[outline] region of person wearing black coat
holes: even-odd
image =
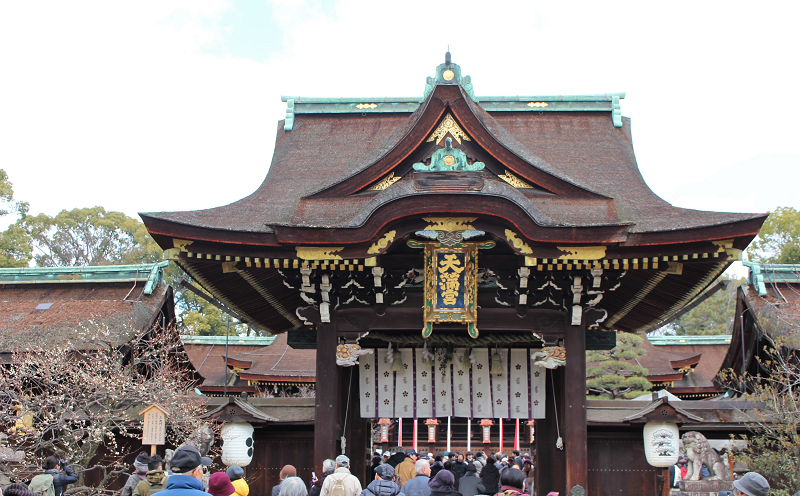
[[[440,470],[438,474],[427,483],[431,491],[429,496],[464,496],[454,488],[454,478],[451,472],[447,470]]]
[[[500,484],[499,486],[500,477],[500,473],[495,464],[495,459],[492,457],[488,457],[486,465],[483,468],[480,474],[481,480],[485,489],[485,494],[493,495],[499,492]]]
[[[405,460],[406,456],[404,449],[401,447],[397,447],[397,451],[389,459],[388,464],[394,469],[401,463]]]
[[[456,460],[451,460],[452,467],[456,476],[456,485],[461,477],[465,475],[467,463],[465,463],[463,455],[458,454]]]
[[[485,488],[477,475],[477,469],[474,463],[466,463],[465,471],[465,475],[459,479],[458,486],[458,491],[464,496],[475,496],[479,494],[486,494]]]

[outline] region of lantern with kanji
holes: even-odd
[[[529,435],[530,443],[533,444],[535,440],[535,430],[534,423],[535,425],[535,420],[531,420],[526,423],[529,427]]]
[[[381,418],[378,422],[380,429],[381,443],[389,443],[389,427],[392,423],[390,419],[386,418]]]
[[[490,439],[491,429],[492,424],[493,426],[493,421],[490,419],[482,419],[480,423],[482,429],[482,433],[483,443],[487,444],[491,443],[491,437]]]
[[[434,419],[427,419],[425,423],[428,427],[428,443],[436,443],[436,429],[439,424],[438,420]]]

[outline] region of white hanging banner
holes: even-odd
[[[464,368],[463,363],[463,355],[468,351],[465,349],[455,349],[453,373],[453,388],[452,392],[453,398],[453,415],[457,417],[471,417],[470,377],[471,364]]]
[[[360,387],[359,391],[360,399],[360,411],[362,417],[374,417],[376,413],[375,407],[376,389],[375,379],[376,375],[375,370],[375,361],[376,355],[373,353],[359,356],[359,369]]]
[[[434,372],[435,378],[435,385],[433,390],[434,398],[434,417],[444,417],[452,415],[451,375],[452,371],[452,364],[447,364],[443,367],[438,363],[438,356]],[[442,372],[444,369],[444,375]]]
[[[531,419],[541,419],[545,418],[546,380],[546,368],[539,366],[533,366],[531,362],[530,384],[531,392]]]
[[[376,354],[378,365],[378,384],[379,388],[378,395],[378,416],[383,417],[390,418],[394,417],[394,411],[393,407],[394,399],[394,378],[391,370],[391,366],[386,355],[386,349],[381,350],[376,350]]]
[[[483,348],[473,350],[476,361],[472,371],[472,416],[476,418],[493,418],[493,410],[491,404],[490,373],[490,367],[489,350]]]
[[[511,410],[510,418],[527,418],[529,411],[529,393],[528,389],[529,383],[528,379],[529,367],[529,352],[525,349],[511,349],[511,366],[509,371],[510,391],[509,403]]]
[[[412,349],[401,349],[400,352],[404,367],[402,371],[395,372],[395,400],[394,404],[395,418],[413,418],[414,394],[413,388],[414,380],[414,375],[412,359]]]
[[[423,362],[423,353],[422,349],[415,349],[416,358],[415,362],[416,392],[416,418],[433,418],[432,397],[431,393],[434,370],[433,365],[425,365]]]
[[[509,386],[508,381],[509,374],[508,349],[501,349],[493,352],[493,361],[495,352],[499,356],[503,371],[503,374],[492,375],[492,397],[493,417],[498,418],[510,418],[509,412],[509,408],[508,390]]]
[[[399,349],[403,365],[401,370],[392,372],[385,348],[360,357],[360,409],[362,418],[431,418],[452,416],[466,418],[541,419],[545,416],[546,381],[546,369],[532,365],[529,349],[497,349],[503,374],[491,375],[492,361],[495,349],[479,348],[471,349],[476,362],[468,368],[462,368],[465,350],[461,348],[454,350],[453,361],[444,368],[444,375],[437,359],[431,364],[423,365],[423,349]]]

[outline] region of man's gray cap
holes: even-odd
[[[770,487],[766,479],[761,475],[755,472],[747,472],[741,479],[733,481],[734,487],[748,496],[768,496],[770,491]]]
[[[395,472],[391,465],[387,464],[382,464],[377,466],[374,470],[381,478],[385,480],[389,480],[393,477]]]
[[[343,455],[340,455],[336,457],[335,462],[337,465],[342,466],[349,466],[350,464],[350,460],[347,456]]]

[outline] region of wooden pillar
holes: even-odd
[[[535,465],[535,489],[538,495],[545,495],[551,492],[563,492],[566,479],[566,458],[564,450],[559,450],[556,446],[559,431],[563,438],[565,431],[565,426],[563,402],[564,366],[556,369],[546,371],[546,406],[545,419],[536,419],[536,433],[533,454]]]
[[[336,365],[336,354],[337,338],[334,324],[323,323],[317,326],[315,406],[314,449],[314,466],[318,466],[321,461],[328,458],[335,459],[341,452],[337,437],[341,435],[339,420],[341,400],[340,388],[341,368]]]
[[[344,429],[344,434],[346,438],[346,454],[350,459],[351,463],[350,472],[361,480],[370,480],[366,473],[368,455],[371,460],[371,453],[369,448],[371,443],[371,426],[369,420],[361,417],[359,398],[359,367],[353,366],[343,370],[341,374],[342,386],[342,391],[349,391],[349,409],[346,393],[345,394],[342,407],[347,409],[347,423]]]
[[[579,326],[568,326],[565,338],[566,356],[564,397],[565,401],[564,430],[563,428],[567,465],[566,494],[571,494],[572,489],[576,486],[580,486],[586,491],[588,487],[587,429],[586,392],[586,364],[585,325],[583,321]]]

